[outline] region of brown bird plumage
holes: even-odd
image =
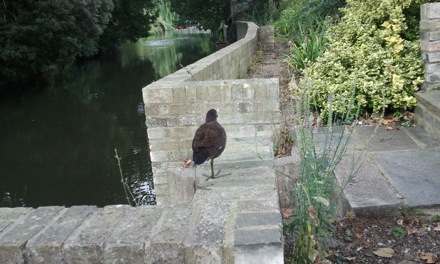
[[[211,166],[211,173],[212,173],[210,178],[214,178],[214,172],[213,165],[214,159],[221,155],[225,148],[226,142],[226,133],[224,129],[217,121],[217,113],[215,109],[212,109],[207,112],[206,116],[206,120],[204,124],[199,127],[196,132],[194,138],[192,142],[193,158],[194,163],[197,165],[204,163],[206,160],[210,160]]]

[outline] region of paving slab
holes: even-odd
[[[368,151],[380,151],[399,150],[416,149],[421,147],[402,129],[396,129],[389,131],[385,130],[385,126],[359,126],[354,128],[353,139],[353,144],[356,149],[361,150],[365,149]]]
[[[440,148],[440,142],[430,136],[421,127],[402,127],[389,131],[383,126],[356,126],[349,142],[348,151],[336,170],[336,176],[341,184],[346,186],[344,190],[345,198],[352,209],[357,213],[376,214],[388,214],[398,211],[403,204],[412,207],[440,207]],[[360,169],[351,181],[347,182],[355,165]],[[362,154],[362,159],[356,159]]]
[[[377,215],[395,213],[397,212],[402,202],[401,196],[396,188],[390,182],[386,176],[376,165],[370,157],[363,152],[359,151],[347,152],[344,158],[337,167],[335,172],[339,185],[344,186],[343,193],[350,206],[349,210],[353,210],[357,215]],[[348,210],[343,207],[342,212],[344,213]]]
[[[385,172],[404,198],[406,203],[411,207],[423,207],[440,206],[440,147],[434,148],[418,149],[412,150],[390,151],[375,152],[371,154]]]

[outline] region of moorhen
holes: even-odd
[[[226,134],[225,130],[217,121],[217,111],[214,109],[210,109],[206,115],[206,120],[204,124],[199,127],[196,131],[195,135],[192,142],[193,158],[194,163],[197,165],[203,164],[205,161],[210,159],[211,171],[211,176],[207,180],[214,177],[220,173],[220,169],[215,176],[213,167],[214,159],[220,156],[225,149],[226,141]]]

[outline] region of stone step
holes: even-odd
[[[389,131],[383,126],[355,126],[352,134],[346,133],[343,142],[347,142],[347,147],[342,159],[337,166],[335,172],[339,185],[344,187],[341,194],[341,209],[343,215],[348,211],[352,210],[359,215],[390,215],[398,213],[402,205],[414,208],[439,206],[440,196],[438,189],[440,182],[438,175],[440,167],[437,161],[440,159],[440,142],[430,136],[420,127],[402,127]],[[337,144],[341,129],[335,129],[335,133],[330,137],[319,133],[314,136],[319,156],[326,141],[332,154]],[[331,144],[328,139],[332,139]]]
[[[418,101],[417,107],[415,109],[415,115],[416,123],[422,127],[433,137],[440,141],[440,90],[433,90],[428,92],[423,91],[416,93],[416,97]]]

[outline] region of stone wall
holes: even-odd
[[[258,47],[258,29],[255,24],[240,22],[238,28],[241,39],[225,48],[149,85],[143,89],[143,94],[150,147],[150,153],[153,171],[154,185],[157,204],[181,203],[191,201],[193,192],[191,179],[186,179],[174,175],[175,168],[181,167],[184,160],[192,158],[191,144],[195,131],[204,121],[206,112],[213,107],[218,111],[219,121],[225,128],[228,134],[228,147],[218,162],[226,162],[227,152],[234,149],[234,140],[244,134],[250,133],[257,136],[271,131],[272,126],[279,123],[277,116],[279,112],[278,97],[278,79],[254,80],[236,80],[245,74]],[[179,185],[179,192],[175,189]]]
[[[421,45],[422,57],[424,61],[425,77],[425,81],[422,88],[427,91],[435,89],[440,89],[440,3],[429,3],[421,6],[421,14],[420,29]]]
[[[418,92],[416,96],[418,103],[415,109],[415,117],[416,123],[422,127],[432,136],[439,140],[440,140],[440,3],[428,3],[421,6],[421,16],[420,27],[421,47],[422,57],[424,61],[425,79],[422,87],[422,91]]]
[[[238,41],[237,41],[214,53],[165,77],[149,85],[143,89],[167,82],[178,82],[197,81],[237,79],[242,78],[246,75],[249,66],[255,53],[258,49],[258,26],[251,22],[241,22],[237,22]],[[147,102],[148,98],[144,98],[144,102]]]

